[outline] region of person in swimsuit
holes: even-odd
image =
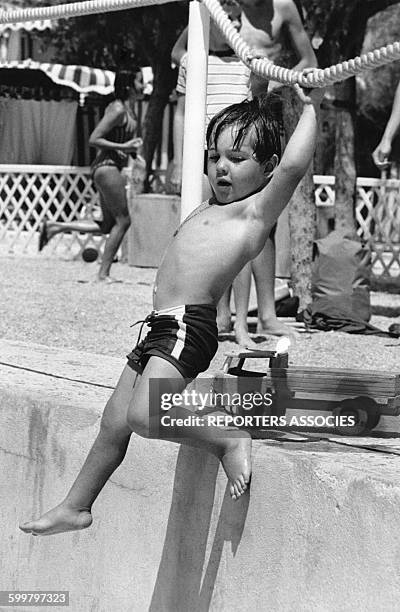
[[[268,104],[262,99],[242,102],[224,109],[211,120],[207,132],[208,156],[208,176],[215,195],[191,213],[180,226],[168,246],[157,274],[154,290],[154,310],[145,320],[150,329],[145,337],[128,356],[128,362],[103,414],[99,433],[78,476],[64,501],[41,517],[21,525],[22,531],[36,535],[45,535],[86,528],[92,523],[91,507],[104,485],[123,460],[133,432],[144,437],[152,435],[153,427],[162,422],[163,398],[154,400],[152,389],[157,381],[168,385],[170,397],[179,397],[168,410],[168,417],[174,424],[174,436],[165,434],[165,438],[202,447],[218,456],[228,478],[230,494],[235,501],[247,490],[251,473],[251,437],[247,431],[234,428],[222,428],[209,423],[207,416],[199,417],[195,425],[183,425],[184,420],[194,414],[178,401],[190,380],[208,368],[217,348],[216,306],[222,294],[244,265],[260,252],[270,231],[311,162],[317,138],[319,108],[323,93],[319,90],[304,90],[295,86],[304,107],[299,121],[279,164],[280,150],[279,125],[270,113]]]
[[[116,282],[110,275],[110,269],[124,236],[130,225],[130,219],[126,196],[126,178],[121,171],[129,165],[137,155],[138,148],[142,145],[142,139],[136,137],[137,121],[133,110],[135,101],[143,86],[141,70],[138,68],[131,71],[121,71],[116,74],[114,88],[115,99],[107,106],[103,117],[90,136],[89,144],[97,148],[98,152],[92,166],[92,176],[100,197],[102,221],[83,220],[71,222],[49,222],[45,221],[42,225],[39,240],[39,251],[41,251],[51,238],[59,233],[73,231],[95,234],[109,234],[105,243],[102,259],[97,276],[99,281]]]

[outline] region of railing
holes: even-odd
[[[374,276],[378,278],[383,277],[400,278],[400,179],[379,179],[360,177],[357,180],[357,194],[355,210],[356,227],[358,235],[370,245],[372,256],[372,269]],[[314,182],[316,187],[315,194],[316,207],[335,206],[335,176],[314,175]]]
[[[38,233],[43,221],[73,221],[91,217],[93,209],[99,205],[98,195],[95,190],[90,175],[90,167],[62,166],[0,165],[0,245],[2,252],[15,253],[32,253],[37,251]],[[78,257],[85,247],[90,246],[101,247],[105,237],[71,232],[56,235],[48,244],[48,252],[70,258]]]
[[[44,219],[52,221],[69,221],[91,217],[94,209],[99,206],[98,197],[93,185],[88,167],[61,166],[44,166],[0,165],[0,249],[9,253],[37,253],[38,232]],[[357,197],[355,213],[358,235],[370,244],[372,252],[372,266],[374,275],[378,277],[400,277],[400,180],[396,179],[383,180],[368,178],[357,178]],[[67,234],[58,234],[51,240],[46,248],[48,252],[70,258],[77,258],[86,246],[102,247],[105,238],[72,232]],[[334,206],[334,177],[317,175],[313,178],[316,186],[315,201],[317,208]]]

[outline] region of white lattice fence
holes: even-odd
[[[100,204],[90,176],[90,167],[57,166],[0,165],[0,243],[2,250],[11,253],[31,253],[37,251],[38,234],[43,221],[70,221],[90,217],[94,209]],[[101,249],[104,240],[103,236],[93,236],[72,232],[55,235],[46,248],[47,252],[71,258],[78,257],[84,247],[91,245]]]
[[[90,177],[90,167],[58,166],[0,165],[0,250],[13,253],[32,253],[37,251],[38,233],[43,220],[70,221],[90,217],[93,211],[98,205],[98,197]],[[372,251],[372,263],[374,276],[400,277],[400,179],[385,179],[357,178],[356,222],[359,236],[370,243]],[[70,232],[72,233],[55,235],[46,248],[46,252],[69,258],[79,257],[83,248],[92,244],[101,250],[105,238]],[[335,197],[335,177],[316,175],[314,179],[316,188],[315,201],[317,207],[333,206]]]
[[[385,276],[400,277],[400,179],[379,179],[359,177],[357,181],[357,196],[355,214],[358,235],[370,244],[372,255],[372,266],[373,274],[378,277]],[[335,177],[316,175],[314,181],[316,187],[315,198],[317,207],[334,206],[335,200]]]

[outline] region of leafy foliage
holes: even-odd
[[[176,81],[176,75],[171,66],[170,54],[177,37],[187,22],[187,6],[177,2],[64,20],[60,21],[58,27],[47,40],[55,46],[56,50],[55,60],[65,63],[74,63],[108,69],[128,68],[134,65],[151,66],[154,74],[153,92],[146,115],[144,129],[144,148],[148,173],[151,174],[151,165],[155,149],[161,133],[163,111]]]
[[[317,52],[320,66],[325,67],[329,65],[352,57],[360,52],[363,41],[368,19],[377,13],[392,5],[397,4],[400,0],[302,0],[302,4],[307,14],[306,23],[308,31],[311,37],[316,36],[323,40]]]
[[[311,38],[319,39],[320,45],[317,52],[320,67],[326,67],[380,47],[399,39],[400,15],[400,4],[398,0],[301,0],[306,13],[306,26]],[[356,160],[358,175],[376,176],[377,171],[371,159],[371,153],[379,140],[390,112],[395,89],[400,77],[400,62],[395,62],[372,71],[366,71],[357,76],[357,95],[352,94],[344,103],[355,116]],[[324,150],[319,156],[320,172],[334,173],[334,169],[327,159],[327,148],[330,152],[330,160],[332,164],[332,143],[338,118],[338,104],[324,114],[325,139]],[[339,87],[334,87],[331,92],[336,99]]]
[[[56,47],[55,61],[93,66],[108,69],[115,69],[119,67],[126,67],[133,63],[152,66],[163,61],[166,48],[171,48],[186,21],[187,12],[186,7],[175,2],[170,4],[139,8],[88,16],[59,20],[57,28],[50,33],[43,34],[44,41],[52,44]]]
[[[170,66],[170,51],[179,33],[187,22],[187,5],[176,2],[158,5],[59,21],[58,28],[50,33],[52,44],[56,46],[55,60],[66,63],[75,63],[111,69],[134,64],[152,65],[154,73],[154,93],[151,100],[146,121],[145,131],[148,166],[158,137],[157,131],[161,129],[162,112],[175,82],[175,76]],[[301,3],[304,10],[306,28],[311,38],[321,42],[317,52],[320,67],[326,67],[387,43],[397,38],[396,32],[400,23],[400,16],[393,26],[385,31],[381,11],[387,8],[386,13],[399,15],[399,0],[295,0],[297,4]],[[358,114],[362,116],[360,125],[364,127],[364,119],[374,132],[373,123],[382,130],[390,109],[395,87],[400,76],[400,67],[398,63],[378,70],[365,73],[358,78]],[[48,0],[31,0],[30,5],[48,4]],[[24,0],[13,0],[17,5]],[[377,13],[375,20],[367,21]],[[368,158],[370,146],[366,147]],[[355,106],[355,99],[349,104]],[[368,34],[364,42],[366,30]]]

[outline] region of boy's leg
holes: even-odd
[[[217,314],[216,319],[218,331],[219,334],[229,333],[232,331],[231,314],[230,303],[231,293],[232,287],[228,287],[219,301],[217,305]]]
[[[276,315],[274,290],[275,280],[275,243],[273,238],[268,237],[265,246],[261,252],[251,263],[252,268],[255,280],[258,309],[258,318],[257,333],[279,336],[292,336],[293,332],[290,328],[279,321]]]
[[[236,341],[241,346],[249,348],[257,348],[256,343],[249,337],[247,319],[248,315],[251,280],[251,264],[247,263],[244,267],[238,274],[233,283],[233,287],[236,313],[235,325],[234,325]]]
[[[100,430],[83,466],[65,499],[62,503],[39,518],[21,525],[21,530],[34,535],[48,535],[87,527],[92,523],[91,507],[104,485],[124,458],[129,442],[131,431],[127,423],[127,413],[136,380],[140,378],[130,367],[126,366],[114,391],[107,403],[101,421]]]
[[[181,393],[186,385],[186,381],[174,366],[165,360],[157,357],[151,357],[142,376],[138,376],[129,366],[125,367],[117,386],[106,406],[102,419],[99,433],[80,472],[63,502],[39,518],[20,525],[21,530],[34,535],[48,535],[86,528],[92,523],[91,507],[100,492],[112,474],[124,459],[132,431],[144,435],[148,434],[150,425],[149,410],[149,382],[151,378],[168,378],[171,382],[171,393]],[[201,427],[183,427],[177,432],[180,437],[207,445],[220,459],[229,479],[231,495],[235,499],[243,493],[250,478],[251,466],[251,439],[246,433],[231,431],[229,439],[221,437],[224,431],[215,427],[203,432]],[[193,413],[184,409],[174,408],[170,412],[171,416],[187,416]]]
[[[165,436],[164,438],[179,443],[186,443],[202,447],[213,453],[220,459],[229,481],[231,497],[236,500],[246,489],[251,475],[251,437],[245,432],[234,429],[228,431],[215,426],[208,426],[207,420],[201,419],[202,425],[174,427],[174,439]],[[168,379],[168,393],[181,393],[188,383],[182,376],[173,364],[159,357],[152,356],[135,388],[135,392],[128,410],[128,423],[133,431],[145,436],[149,434],[149,430],[152,425],[158,426],[160,417],[158,405],[152,415],[149,410],[149,392],[151,379]],[[189,416],[193,416],[193,412],[180,406],[174,406],[167,413],[173,419],[183,419]]]

